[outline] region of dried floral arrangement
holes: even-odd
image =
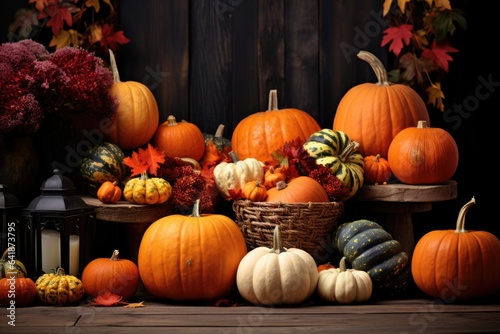
[[[30,7],[19,9],[16,14],[14,22],[9,27],[9,41],[15,41],[23,39],[32,39],[40,42],[49,48],[53,47],[57,50],[67,46],[81,47],[102,57],[108,55],[108,48],[114,51],[118,50],[121,45],[126,44],[130,41],[124,34],[122,30],[115,31],[118,17],[111,0],[29,0]],[[43,40],[47,35],[49,39],[46,44]]]
[[[383,4],[383,16],[388,24],[382,40],[381,46],[388,46],[388,50],[395,56],[397,61],[394,69],[388,72],[390,81],[409,85],[422,95],[427,97],[427,104],[432,106],[444,113],[445,107],[443,101],[445,97],[441,85],[449,69],[449,64],[453,59],[450,54],[460,52],[451,45],[451,38],[458,27],[466,30],[466,20],[462,11],[456,8],[452,8],[449,0],[385,0]]]
[[[110,88],[113,83],[112,72],[103,64],[103,60],[86,50],[73,47],[65,47],[50,54],[42,44],[29,39],[0,44],[0,112],[0,134],[10,134],[21,133],[28,134],[38,132],[46,119],[51,116],[62,117],[86,113],[102,118],[114,116],[118,103],[110,93]]]

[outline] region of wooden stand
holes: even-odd
[[[96,209],[96,220],[119,223],[123,223],[128,241],[130,256],[130,260],[137,264],[137,259],[139,247],[144,233],[153,222],[168,215],[172,214],[173,208],[166,204],[150,205],[143,205],[133,204],[127,201],[121,201],[115,204],[104,204],[96,198],[83,196],[82,198],[86,204]]]
[[[358,212],[362,212],[366,211],[376,213],[381,217],[380,225],[390,233],[394,239],[400,242],[404,250],[411,256],[415,243],[412,220],[412,214],[414,213],[431,211],[433,202],[445,201],[457,198],[457,185],[456,181],[451,180],[442,184],[436,185],[416,185],[398,184],[376,185],[365,185],[346,203],[351,205],[350,210]]]

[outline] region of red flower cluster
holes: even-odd
[[[22,40],[14,43],[4,43],[0,45],[0,113],[0,134],[15,133],[35,133],[40,129],[46,116],[52,114],[61,116],[70,114],[89,113],[101,118],[110,117],[116,112],[117,102],[110,93],[110,88],[113,83],[113,78],[110,70],[104,66],[102,59],[83,49],[70,47],[66,47],[58,50],[53,53],[48,52],[43,45],[31,40]]]

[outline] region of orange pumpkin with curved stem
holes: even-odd
[[[465,219],[467,211],[475,202],[474,197],[460,209],[455,230],[437,230],[426,233],[417,243],[413,253],[411,270],[415,283],[421,291],[430,296],[446,302],[452,302],[456,300],[465,300],[490,296],[500,291],[500,240],[490,232],[482,231],[465,230]]]
[[[358,151],[364,156],[380,154],[383,158],[387,158],[388,149],[393,138],[402,130],[408,127],[415,126],[419,120],[426,120],[430,125],[430,118],[425,103],[415,90],[405,84],[394,84],[389,82],[387,73],[381,61],[374,55],[365,51],[360,51],[357,57],[369,63],[377,76],[378,83],[363,83],[353,87],[344,95],[339,103],[334,117],[333,130],[346,132],[350,139],[359,143]]]
[[[375,184],[382,184],[388,181],[391,177],[392,173],[389,162],[388,163],[387,159],[381,157],[379,153],[376,155],[364,156],[364,181],[368,183]]]

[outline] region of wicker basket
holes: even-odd
[[[299,248],[306,251],[318,262],[327,260],[331,252],[330,242],[334,228],[337,226],[338,220],[344,209],[344,202],[296,203],[290,204],[271,202],[254,202],[247,200],[238,200],[233,202],[233,209],[236,215],[236,220],[245,238],[249,250],[259,247],[272,247],[274,226],[279,225],[283,246],[287,248]]]

